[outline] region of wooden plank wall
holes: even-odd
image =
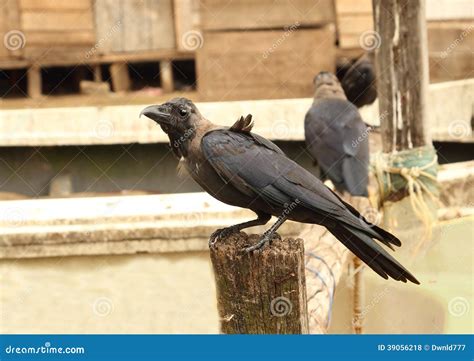
[[[474,21],[470,20],[454,20],[452,21],[430,21],[428,24],[428,38],[430,77],[431,82],[439,82],[470,78],[474,78]]]
[[[99,52],[103,54],[118,52],[122,52],[145,51],[163,49],[172,49],[176,46],[173,15],[173,4],[172,0],[95,0],[95,14],[96,36],[100,43]]]
[[[359,41],[361,34],[367,31],[373,30],[372,9],[372,0],[359,0],[355,2],[352,0],[335,0],[336,12],[336,18],[338,37],[338,43],[340,48],[360,48]]]
[[[198,48],[202,44],[190,42],[190,39],[200,34],[200,2],[197,0],[173,0],[174,20],[174,24],[176,44],[177,49],[181,51],[192,51]]]
[[[76,0],[72,1],[50,0],[18,0],[22,31],[24,32],[27,43],[24,50],[24,58],[39,61],[46,61],[51,58],[57,61],[64,60],[81,62],[85,60],[86,52],[95,44],[95,38],[93,20],[92,0]]]
[[[26,40],[22,35],[17,1],[15,0],[5,0],[0,7],[0,60],[9,60],[21,57]]]
[[[313,93],[312,78],[320,71],[335,71],[335,22],[333,0],[294,0],[290,2],[281,0],[232,0],[224,2],[217,0],[201,0],[200,15],[203,40],[203,47],[197,50],[197,67],[198,89],[202,99],[215,101],[226,100],[288,98],[305,97]]]
[[[206,30],[270,29],[273,28],[279,28],[290,25],[297,22],[302,26],[313,26],[316,24],[326,24],[334,21],[334,9],[333,0],[294,0],[290,1],[284,0],[233,0],[229,1],[215,0],[201,0],[201,29]]]
[[[335,63],[335,35],[333,23],[320,28],[295,30],[291,33],[281,30],[206,32],[202,48],[197,52],[198,86],[199,91],[203,99],[216,101],[225,100],[249,99],[294,98],[310,96],[313,91],[312,79],[314,75],[320,71],[334,71]],[[237,47],[236,44],[245,44]]]
[[[430,82],[439,82],[474,77],[474,62],[472,53],[474,41],[474,8],[472,0],[427,0],[427,23],[430,72]],[[361,47],[364,32],[373,31],[372,9],[371,0],[360,0],[356,2],[352,0],[335,0],[336,10],[336,18],[339,48],[348,54]]]

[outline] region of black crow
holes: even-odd
[[[170,146],[175,155],[182,159],[186,168],[194,180],[206,191],[218,200],[231,205],[250,209],[256,213],[257,219],[218,230],[211,235],[210,243],[211,247],[218,239],[252,226],[266,224],[274,214],[279,219],[264,233],[258,243],[245,249],[248,252],[259,249],[272,239],[277,229],[288,219],[299,222],[323,225],[338,239],[377,273],[385,279],[391,278],[405,282],[419,283],[416,278],[381,247],[374,238],[389,247],[402,245],[400,240],[388,232],[367,222],[351,205],[347,204],[309,172],[287,157],[274,143],[252,132],[252,116],[242,117],[231,127],[223,127],[214,124],[202,116],[192,101],[184,98],[175,98],[161,105],[153,105],[146,108],[141,113],[159,124],[164,132],[169,136]]]
[[[373,53],[366,53],[357,60],[343,73],[343,77],[339,79],[343,88],[348,100],[359,108],[365,105],[369,105],[373,103],[377,97],[376,76],[375,69],[373,61],[374,55]]]
[[[368,137],[369,129],[361,119],[358,109],[347,100],[338,80],[333,74],[326,72],[321,72],[314,78],[315,91],[314,100],[305,117],[305,138],[307,149],[322,171],[322,179],[328,178],[332,181],[336,188],[341,193],[345,191],[354,196],[368,196],[369,146]]]

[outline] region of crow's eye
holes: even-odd
[[[179,110],[179,114],[182,116],[186,116],[188,113],[188,111],[186,109],[182,108]]]

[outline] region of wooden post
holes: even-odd
[[[39,66],[33,65],[28,69],[27,80],[27,90],[29,97],[33,98],[37,98],[41,97],[42,93],[42,85],[41,70]]]
[[[93,70],[94,82],[102,82],[102,75],[101,64],[94,64],[92,68]]]
[[[431,144],[431,139],[428,131],[426,109],[426,97],[429,80],[428,56],[424,0],[373,0],[373,9],[375,30],[378,35],[379,45],[375,51],[379,98],[379,110],[381,122],[383,151],[387,153],[397,150],[412,148]]]
[[[304,245],[302,239],[296,239],[274,240],[270,246],[266,246],[262,250],[248,254],[241,253],[243,248],[257,242],[259,235],[248,236],[244,233],[239,233],[219,241],[210,251],[216,282],[217,301],[218,309],[221,320],[221,332],[229,334],[308,334],[308,321],[305,276]]]
[[[128,91],[131,86],[130,76],[129,75],[127,63],[115,63],[110,65],[110,72],[112,80],[113,89],[115,92],[119,92]]]
[[[172,64],[170,60],[164,60],[160,62],[160,76],[161,86],[163,90],[163,91],[168,93],[173,91],[174,89],[174,84],[172,68]]]

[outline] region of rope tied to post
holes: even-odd
[[[373,165],[374,171],[379,187],[380,196],[382,203],[386,201],[391,201],[391,197],[396,193],[401,192],[407,192],[411,206],[416,216],[423,224],[425,228],[425,239],[430,238],[432,233],[432,226],[433,220],[430,209],[427,204],[424,194],[437,203],[439,203],[439,191],[437,179],[438,163],[438,159],[435,149],[431,146],[426,146],[390,153],[380,153],[376,155]],[[416,248],[418,250],[422,243]]]

